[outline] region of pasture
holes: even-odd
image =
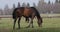
[[[43,22],[42,27],[38,27],[37,20],[38,19],[34,19],[34,25],[33,23],[34,27],[34,28],[29,27],[31,28],[24,28],[28,26],[28,23],[26,23],[24,18],[22,16],[21,23],[21,29],[18,30],[17,27],[18,29],[17,21],[16,24],[16,29],[13,31],[12,27],[13,29],[13,19],[11,18],[1,18],[0,23],[0,32],[13,32],[11,31],[16,32],[60,32],[60,18],[43,18]]]

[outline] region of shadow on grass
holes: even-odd
[[[22,28],[18,30],[17,28],[14,30],[10,28],[2,28],[1,27],[0,32],[60,32],[60,28]]]

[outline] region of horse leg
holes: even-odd
[[[20,29],[20,19],[22,18],[19,18],[18,21],[18,29]]]
[[[16,20],[18,19],[14,19],[14,22],[13,29],[15,29]]]
[[[27,23],[29,23],[29,18],[27,16],[26,19]]]
[[[25,28],[29,28],[31,24],[31,21],[30,21],[28,26]]]
[[[31,21],[28,26],[27,28],[30,27],[31,24],[33,29],[33,21],[34,17],[31,17]]]
[[[33,19],[32,17],[31,21],[32,29],[33,27]]]

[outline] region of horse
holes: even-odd
[[[39,13],[37,9],[33,7],[18,7],[20,8],[15,8],[12,14],[14,20],[13,29],[15,29],[16,20],[18,19],[18,29],[20,29],[20,21],[22,16],[23,16],[27,19],[25,20],[29,20],[30,17],[31,19],[31,21],[27,27],[33,26],[31,27],[33,28],[34,27],[33,24],[33,20],[35,16],[37,17],[38,21],[39,22],[37,22],[39,27],[42,26],[42,21],[43,23],[42,18]],[[31,24],[32,24],[32,25],[31,26]]]

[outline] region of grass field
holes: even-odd
[[[13,28],[13,19],[9,18],[2,18],[0,21],[0,32],[12,32],[12,31],[15,32],[60,32],[60,18],[43,18],[43,23],[42,27],[38,27],[37,22],[36,18],[35,20],[34,18],[34,28],[29,27],[31,28],[24,28],[29,25],[28,24],[27,22],[26,24],[24,17],[23,20],[21,18],[21,29],[19,30],[17,30],[18,26],[16,21],[16,29],[13,31],[12,26]]]

